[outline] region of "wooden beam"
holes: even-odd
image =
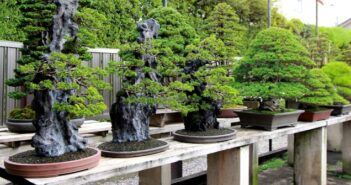
[[[322,127],[320,128],[295,134],[294,139],[294,185],[327,185],[327,127]]]
[[[139,185],[171,185],[171,166],[172,165],[168,164],[166,165],[165,165],[149,169],[145,170],[139,172]]]
[[[249,185],[250,179],[249,181],[250,168],[249,170],[250,161],[249,163],[250,155],[250,148],[248,145],[241,147],[227,150],[208,155],[207,160],[208,158],[207,182],[208,185]]]

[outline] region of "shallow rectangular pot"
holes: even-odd
[[[298,120],[300,121],[311,122],[323,120],[325,120],[329,118],[333,110],[334,109],[328,109],[324,110],[316,111],[314,112],[310,111],[306,111],[300,115]]]
[[[240,123],[243,128],[254,126],[255,127],[259,127],[269,131],[274,130],[280,127],[290,126],[294,126],[297,122],[300,115],[300,114],[304,112],[303,110],[298,110],[291,112],[279,113],[272,115],[274,114],[267,114],[255,112],[251,112],[250,110],[244,110],[242,111],[236,111],[240,119]]]
[[[349,114],[349,113],[351,110],[351,104],[347,105],[334,105],[322,106],[329,109],[333,109],[332,113],[330,114],[333,116],[337,116],[342,115]]]

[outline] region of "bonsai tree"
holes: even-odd
[[[350,101],[351,99],[351,67],[347,64],[343,62],[331,62],[327,64],[321,69],[330,77],[330,78],[337,91],[337,93],[346,99]]]
[[[286,99],[294,99],[303,97],[308,90],[302,82],[306,79],[310,67],[314,66],[314,62],[309,59],[308,53],[295,36],[289,31],[279,28],[270,28],[260,32],[251,44],[247,54],[235,71],[236,79],[238,83],[236,85],[239,89],[241,94],[247,97],[247,98],[260,99],[259,110],[278,111],[283,111],[284,107],[280,106],[279,100],[283,98]]]
[[[238,92],[228,84],[234,80],[231,76],[228,76],[228,71],[222,66],[216,65],[217,61],[222,59],[224,46],[226,45],[213,35],[200,42],[189,45],[186,49],[187,53],[186,62],[181,68],[181,73],[179,74],[181,81],[172,82],[169,86],[170,98],[173,94],[177,102],[172,103],[173,108],[182,112],[184,116],[185,131],[206,131],[209,129],[219,129],[219,124],[216,118],[222,105],[225,104],[234,104],[242,102]]]
[[[304,108],[314,108],[317,106],[333,105],[335,101],[335,103],[346,103],[348,102],[344,98],[337,94],[337,93],[332,82],[328,76],[328,75],[324,73],[321,69],[315,68],[310,71],[305,82],[306,87],[309,89],[309,92],[304,95],[305,96],[300,99],[299,98],[299,102],[306,104]]]
[[[27,20],[33,24],[38,23],[41,27],[28,26],[27,30],[31,30],[33,34],[28,35],[27,41],[25,43],[25,54],[21,60],[24,63],[16,70],[26,79],[18,79],[17,81],[25,85],[29,92],[33,92],[34,96],[32,107],[36,114],[32,124],[36,127],[36,132],[32,140],[32,145],[39,156],[53,157],[62,155],[69,152],[74,152],[85,149],[86,145],[86,140],[80,136],[77,127],[69,123],[69,113],[79,116],[92,116],[103,112],[106,108],[99,90],[104,89],[109,87],[109,85],[100,80],[101,75],[106,75],[105,71],[101,69],[93,69],[84,64],[82,60],[87,58],[86,49],[80,47],[79,40],[76,36],[79,27],[73,21],[74,13],[78,5],[78,1],[71,2],[65,1],[50,2],[44,1],[23,1],[22,5],[24,10],[35,9],[34,14],[27,13],[34,16],[32,20]],[[47,7],[39,12],[35,7],[42,8]]]
[[[23,42],[24,46],[21,50],[22,56],[17,62],[18,66],[28,65],[33,64],[38,64],[48,47],[46,44],[42,42],[42,33],[45,33],[44,29],[45,30],[52,25],[52,18],[54,14],[55,9],[55,5],[49,3],[45,1],[26,1],[22,0],[19,4],[19,8],[23,17],[26,19],[21,19],[21,23],[19,24],[18,29],[23,31],[26,37]],[[29,85],[33,77],[32,74],[24,73],[18,69],[14,69],[15,77],[6,81],[7,86],[16,87],[16,91],[10,92],[8,94],[9,97],[18,100],[22,100],[25,104],[27,95],[33,93]],[[21,119],[31,119],[35,117],[26,117],[16,116],[16,118]],[[13,114],[15,113],[10,113],[10,119]],[[17,108],[16,112],[20,111]],[[29,111],[28,109],[25,110]]]

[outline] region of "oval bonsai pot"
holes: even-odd
[[[295,126],[295,125],[298,121],[299,115],[305,111],[301,110],[298,110],[290,112],[279,113],[269,114],[265,113],[255,112],[251,110],[243,110],[241,111],[236,111],[240,119],[240,123],[243,128],[250,127],[258,127],[271,131],[281,127],[291,126]]]
[[[222,110],[221,108],[219,115],[216,117],[221,118],[234,118],[239,116],[233,111],[237,110],[239,109],[229,108],[223,108]]]
[[[36,131],[36,130],[33,124],[32,123],[32,119],[8,119],[6,123],[5,124],[10,132],[19,133],[32,133]],[[79,129],[84,122],[85,120],[85,118],[77,118],[75,119],[70,120],[71,123],[76,125]]]
[[[81,171],[93,168],[97,166],[101,157],[101,153],[98,149],[93,149],[97,151],[94,155],[84,158],[70,161],[53,163],[37,164],[28,164],[13,162],[8,159],[4,161],[4,163],[6,170],[9,174],[30,178],[37,178],[52,177],[72,173]]]
[[[176,133],[178,132],[173,132],[174,139],[178,141],[189,143],[214,143],[226,141],[230,140],[235,138],[237,131],[233,129],[228,129],[227,127],[227,129],[232,131],[232,133],[225,134],[221,135],[209,136],[194,136],[182,134]]]
[[[349,114],[349,113],[351,110],[351,104],[347,105],[334,105],[322,106],[329,109],[333,109],[332,113],[330,114],[333,116],[337,116],[342,115]]]
[[[329,118],[333,110],[334,109],[327,109],[325,110],[313,111],[309,111],[307,110],[299,116],[299,121],[311,122],[325,120]]]

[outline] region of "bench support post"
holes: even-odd
[[[243,146],[243,147],[231,149],[219,152],[213,154],[209,154],[207,158],[208,159],[207,182],[208,185],[249,185],[250,179],[249,181],[250,170],[249,166],[250,164],[249,160],[250,160],[250,146]]]
[[[252,185],[258,185],[258,181],[259,165],[258,148],[257,143],[254,143],[250,145],[250,164],[249,168],[250,172],[250,180],[249,184]]]
[[[343,123],[343,131],[342,146],[341,148],[342,152],[343,173],[351,174],[351,121]]]
[[[327,185],[327,131],[326,127],[322,127],[316,129],[295,134],[294,139],[294,185]]]
[[[292,134],[288,135],[288,164],[289,166],[293,166],[294,162],[294,136],[295,135]]]
[[[171,185],[171,164],[167,164],[167,165],[162,166],[149,169],[142,171],[139,172],[139,185]]]

